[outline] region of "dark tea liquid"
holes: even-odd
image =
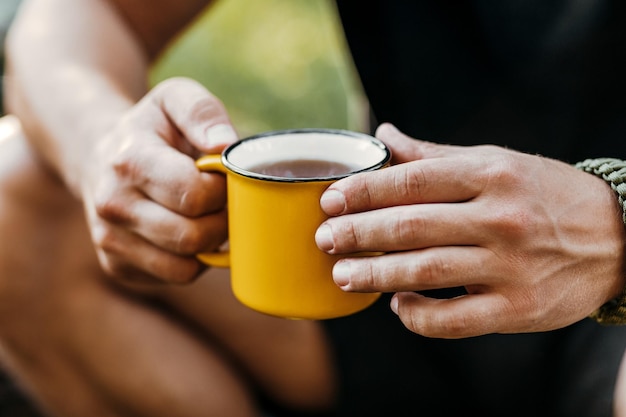
[[[290,178],[311,178],[324,177],[348,174],[355,169],[353,166],[339,162],[325,160],[303,159],[297,159],[295,160],[287,160],[275,161],[259,164],[248,169],[249,171],[265,175],[272,176]]]

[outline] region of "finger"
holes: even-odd
[[[468,246],[466,247],[440,247],[404,252],[390,253],[378,256],[347,258],[338,261],[333,268],[333,278],[336,284],[344,291],[357,292],[384,292],[417,291],[473,285],[488,285],[499,279],[502,268],[499,259],[490,251],[480,247]]]
[[[98,260],[106,273],[119,279],[134,280],[140,279],[145,280],[154,278],[158,281],[176,284],[189,283],[195,279],[205,267],[193,256],[182,256],[173,254],[148,243],[142,238],[118,226],[101,223],[92,226],[92,238],[97,249]]]
[[[129,187],[138,190],[142,197],[146,196],[173,211],[189,217],[193,217],[221,210],[226,202],[226,183],[223,174],[200,172],[197,168],[193,159],[165,145],[154,145],[145,148],[140,152],[131,152],[133,155],[121,155],[115,166],[116,172],[121,181],[127,183]],[[126,210],[127,196],[120,195],[115,183],[104,183],[98,191],[97,197],[99,210],[104,217],[110,215],[114,217],[122,215]]]
[[[199,171],[192,159],[183,154],[177,153],[163,159],[163,163],[146,163],[146,169],[139,174],[142,175],[140,189],[153,200],[174,211],[186,216],[193,217],[221,210],[226,202],[226,180],[223,174]],[[152,156],[148,151],[145,155],[148,161],[160,161],[159,155]],[[164,164],[169,164],[169,169],[163,169]]]
[[[382,140],[392,151],[392,164],[397,164],[417,160],[429,158],[436,158],[461,154],[465,148],[454,146],[437,144],[413,138],[408,136],[401,132],[393,125],[389,123],[383,123],[377,129],[375,135],[378,139]]]
[[[204,153],[218,153],[226,146],[236,141],[238,137],[230,121],[223,103],[196,81],[185,78],[172,78],[161,83],[155,87],[149,95],[159,108],[168,116],[171,121],[191,144]]]
[[[337,254],[367,251],[403,251],[437,246],[482,245],[488,243],[488,230],[485,225],[487,221],[479,203],[468,202],[461,204],[423,204],[393,207],[330,218],[321,225],[316,232],[315,237],[318,248],[330,254]]]
[[[204,250],[213,250],[220,246],[226,239],[228,234],[227,219],[227,213],[225,209],[213,214],[192,218],[183,217],[162,207],[148,200],[142,200],[136,200],[130,209],[130,220],[124,225],[147,241],[167,251],[182,255],[192,255]]]
[[[410,330],[422,336],[453,339],[470,337],[500,332],[501,328],[513,329],[518,328],[518,317],[513,313],[507,311],[507,304],[505,299],[496,293],[474,294],[465,295],[450,299],[439,299],[431,298],[412,292],[395,293],[390,306],[398,315],[403,324]]]
[[[485,173],[484,162],[478,158],[469,158],[464,156],[427,159],[398,165],[376,171],[353,175],[334,183],[325,191],[320,200],[321,207],[328,215],[338,215],[358,212],[393,206],[423,203],[461,202],[476,197],[484,188],[488,177]]]
[[[191,219],[182,217],[167,211],[157,205],[146,203],[146,209],[141,209],[137,213],[136,222],[130,227],[134,232],[161,249],[180,255],[193,255],[201,251],[211,251],[216,249],[225,242],[228,236],[227,211],[225,210],[208,215]]]

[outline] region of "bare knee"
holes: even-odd
[[[11,317],[6,310],[12,308],[21,302],[19,295],[36,288],[38,283],[44,279],[42,271],[47,271],[59,261],[59,252],[72,243],[67,239],[60,239],[59,236],[69,237],[66,230],[78,230],[73,226],[82,223],[82,209],[59,182],[40,163],[23,136],[20,124],[14,116],[0,117],[0,236],[11,237],[0,239],[0,328],[4,317]],[[59,234],[58,229],[64,229],[66,234]]]

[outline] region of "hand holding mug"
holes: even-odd
[[[317,230],[317,245],[329,254],[342,255],[364,251],[383,251],[385,255],[367,258],[349,257],[338,262],[333,269],[334,280],[345,292],[396,292],[391,306],[408,328],[417,333],[434,337],[457,338],[493,333],[534,332],[564,327],[584,318],[623,289],[624,229],[616,197],[604,181],[562,162],[492,146],[461,147],[433,144],[408,138],[390,125],[381,125],[376,135],[393,150],[395,166],[383,170],[349,177],[331,185],[321,199],[322,208],[332,217]],[[451,299],[437,299],[419,295],[417,291],[465,286],[467,294]]]
[[[197,171],[195,160],[201,153],[221,151],[225,146],[237,139],[222,104],[199,84],[187,79],[171,79],[160,84],[129,110],[99,144],[91,158],[84,161],[86,174],[81,177],[80,190],[94,244],[102,267],[111,274],[123,279],[157,280],[174,283],[186,283],[197,277],[203,266],[195,257],[195,253],[204,249],[216,248],[226,239],[225,182],[222,175]]]

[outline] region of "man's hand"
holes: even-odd
[[[197,277],[203,266],[193,257],[196,252],[217,248],[227,237],[225,183],[223,175],[198,171],[193,161],[202,153],[217,153],[237,138],[221,102],[193,80],[179,78],[166,81],[156,87],[132,108],[95,149],[90,159],[84,161],[84,172],[88,172],[81,182],[81,192],[92,236],[102,268],[120,278],[141,276],[155,278],[166,282],[185,283]]]
[[[321,198],[322,209],[332,217],[319,228],[316,237],[319,248],[334,255],[364,251],[383,251],[385,255],[363,258],[357,257],[338,261],[333,271],[334,281],[345,291],[373,291],[396,292],[390,306],[410,330],[431,337],[458,338],[493,333],[537,332],[563,327],[582,319],[609,299],[618,295],[624,284],[623,271],[624,232],[619,205],[610,187],[601,180],[562,162],[492,146],[460,147],[434,144],[411,139],[387,124],[378,129],[377,136],[393,149],[395,167],[353,176],[333,184]],[[464,286],[468,294],[450,299],[434,299],[414,292]]]

